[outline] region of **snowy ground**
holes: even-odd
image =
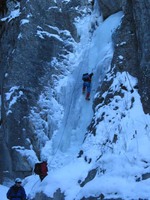
[[[8,190],[8,188],[4,186],[0,185],[0,189],[1,197],[2,200],[7,200],[6,195],[6,194]]]

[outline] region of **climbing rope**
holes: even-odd
[[[30,194],[29,192],[27,199],[28,200],[32,199],[30,195],[31,192],[39,181],[42,182],[39,180],[37,180],[33,185],[30,190]]]

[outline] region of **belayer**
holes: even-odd
[[[12,200],[26,200],[26,194],[24,189],[21,185],[22,182],[20,178],[16,178],[15,180],[15,184],[12,186],[10,188],[7,193],[7,199]]]
[[[90,100],[91,85],[91,84],[93,73],[87,74],[89,73],[86,73],[82,75],[83,85],[82,89],[82,93],[84,94],[86,90],[86,98],[84,99],[89,100]]]

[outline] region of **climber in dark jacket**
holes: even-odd
[[[91,82],[93,74],[92,72],[91,74],[85,73],[87,74],[83,74],[82,78],[83,82],[82,93],[84,94],[86,89],[86,92],[87,90],[86,97],[85,99],[87,100],[90,100],[90,96],[91,86]]]
[[[15,183],[13,186],[11,186],[7,193],[7,198],[10,200],[26,200],[26,194],[24,189],[21,185],[22,182],[20,178],[16,178]]]

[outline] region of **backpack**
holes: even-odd
[[[47,175],[48,170],[47,166],[47,162],[42,162],[41,165],[41,174],[43,175]]]
[[[34,169],[34,173],[38,175],[42,174],[41,173],[41,163],[36,163]]]
[[[89,81],[89,75],[90,74],[86,73],[82,75],[82,80],[85,81]]]

